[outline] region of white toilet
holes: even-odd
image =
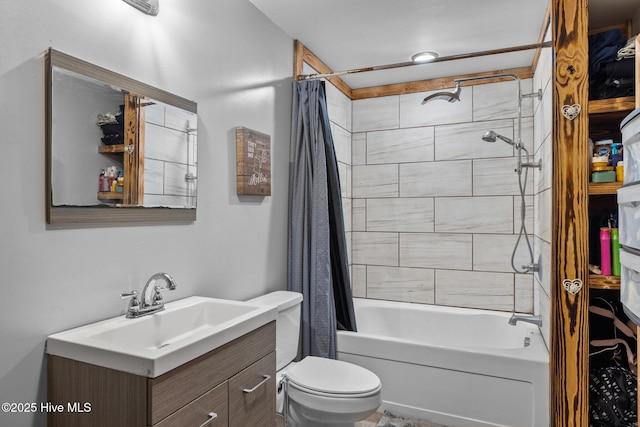
[[[298,362],[293,362],[298,352],[302,295],[296,292],[276,291],[251,300],[252,303],[277,306],[276,333],[277,407],[278,413],[283,413],[285,401],[289,403],[286,412],[288,427],[353,427],[355,422],[366,418],[381,405],[381,383],[379,378],[369,370],[347,362],[310,356]]]

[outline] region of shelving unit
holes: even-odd
[[[608,211],[617,209],[617,191],[622,183],[590,183],[589,145],[588,138],[595,140],[610,138],[620,142],[620,123],[636,106],[635,97],[626,97],[589,101],[589,15],[589,3],[601,0],[574,1],[570,0],[552,0],[551,5],[555,54],[554,126],[553,135],[554,142],[553,219],[554,228],[552,254],[555,263],[550,295],[551,313],[550,337],[551,426],[580,427],[590,425],[589,387],[590,383],[590,316],[589,307],[592,297],[604,295],[619,299],[620,277],[589,274],[590,251],[593,264],[599,256],[593,253],[599,246],[599,239],[596,246],[596,225],[606,219]],[[562,105],[577,105],[582,106],[582,113],[573,119],[566,118],[562,113]],[[566,281],[582,283],[579,292],[569,292],[564,285]],[[640,65],[636,56],[636,71]],[[636,88],[640,85],[636,74]],[[630,21],[623,26],[631,28]]]
[[[117,144],[115,145],[102,145],[98,147],[98,152],[101,154],[124,154],[125,150],[125,145],[123,144]]]
[[[612,182],[610,183],[589,183],[588,190],[590,196],[595,195],[616,195],[617,190],[622,186],[622,182]]]
[[[589,133],[592,137],[603,138],[611,138],[620,142],[620,131],[619,127],[621,120],[635,108],[635,97],[623,97],[610,99],[592,100],[588,103],[589,121]],[[622,187],[622,182],[597,183],[589,182],[588,189],[590,212],[593,205],[600,206],[608,206],[611,210],[617,207],[616,200],[617,190]],[[592,289],[620,290],[620,277],[589,274],[588,279],[588,285]]]
[[[143,204],[144,162],[144,109],[140,107],[143,98],[131,93],[126,93],[124,99],[124,111],[125,121],[124,125],[125,135],[125,144],[102,145],[98,146],[98,153],[108,155],[115,155],[122,161],[124,173],[124,185],[123,192],[97,192],[98,200],[118,203],[122,206],[137,206]]]

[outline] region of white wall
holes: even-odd
[[[160,15],[150,18],[120,1],[49,0],[45,1],[0,0],[0,123],[3,161],[2,208],[0,212],[0,271],[2,275],[0,302],[0,402],[41,402],[46,400],[45,340],[48,334],[122,314],[127,303],[118,299],[121,292],[141,288],[150,275],[161,270],[174,275],[179,289],[164,296],[169,301],[195,294],[242,299],[286,287],[287,191],[293,42],[245,0],[160,0]],[[44,155],[44,51],[50,47],[198,102],[198,201],[197,222],[188,224],[140,225],[56,229],[45,224]],[[235,193],[235,126],[244,126],[272,135],[272,197],[238,197]],[[0,426],[45,426],[45,414],[0,414]]]

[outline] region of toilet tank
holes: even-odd
[[[301,314],[301,310],[302,294],[296,292],[284,291],[276,291],[247,301],[255,304],[277,306],[278,313],[276,320],[276,369],[277,371],[283,368],[297,357],[299,341]]]

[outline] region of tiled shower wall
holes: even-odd
[[[534,312],[534,279],[532,274],[514,274],[510,264],[520,225],[520,200],[514,148],[504,142],[486,143],[480,137],[489,129],[513,139],[517,138],[517,87],[514,81],[463,87],[461,102],[452,104],[439,100],[421,106],[424,93],[351,101],[327,84],[333,134],[340,167],[346,222],[349,236],[353,294],[358,297],[503,310],[515,309],[521,312]],[[534,233],[534,202],[550,180],[530,168],[525,191],[527,232]],[[543,138],[534,138],[534,112],[541,103],[528,98],[523,100],[522,141],[531,154],[541,149]],[[522,239],[515,260],[517,267],[529,263],[529,254]],[[521,81],[523,93],[531,93],[540,80],[535,78]],[[536,237],[537,246],[551,239]],[[536,255],[549,253],[547,249],[535,249]]]
[[[553,91],[553,62],[551,49],[544,49],[541,53],[540,59],[533,80],[534,88],[542,90],[543,96],[540,102],[535,101],[534,126],[534,135],[536,160],[541,160],[543,167],[541,171],[535,174],[534,201],[534,245],[535,257],[541,266],[540,271],[534,274],[535,304],[535,313],[541,315],[542,319],[551,319],[550,306],[551,266],[551,244],[552,236],[551,227],[552,209],[553,155],[552,129],[553,111],[552,95]],[[549,343],[550,331],[549,322],[544,322],[541,330],[546,342]],[[550,32],[548,32],[545,40],[551,40]]]
[[[188,207],[195,206],[196,180],[187,180],[187,174],[197,176],[196,156],[197,146],[197,115],[162,103],[158,102],[145,107],[144,184],[144,206],[169,206]],[[187,132],[187,128],[194,131]]]

